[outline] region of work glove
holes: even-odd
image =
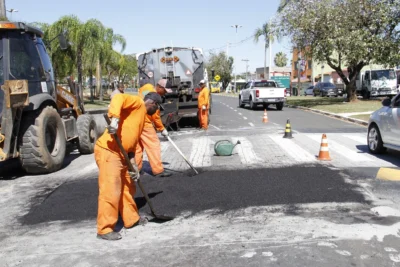
[[[206,110],[206,106],[204,104],[202,107],[202,110]]]
[[[119,120],[118,118],[112,118],[111,121],[110,125],[107,126],[107,127],[109,134],[115,134],[117,132]]]
[[[137,167],[136,163],[132,163],[132,164],[134,171],[129,170],[128,172],[130,176],[133,181],[138,182],[136,181],[140,178],[140,174],[138,166]]]
[[[168,131],[165,129],[160,133],[165,137],[168,137],[169,135]]]

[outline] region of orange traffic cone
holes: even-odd
[[[262,122],[265,123],[269,122],[268,121],[268,118],[267,113],[265,108],[263,119]]]
[[[329,152],[328,144],[326,134],[323,134],[322,137],[320,149],[319,155],[317,159],[323,161],[329,161],[331,160]]]

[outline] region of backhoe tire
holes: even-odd
[[[89,114],[83,114],[78,117],[77,122],[77,128],[79,139],[79,144],[78,149],[81,154],[92,154],[94,151],[95,142],[97,141],[98,135],[96,129],[96,122],[93,116]]]
[[[57,110],[49,106],[43,109],[40,114],[36,117],[31,114],[27,115],[28,117],[24,119],[21,126],[22,132],[21,131],[22,137],[19,148],[21,165],[24,170],[28,173],[35,174],[39,174],[52,173],[62,168],[66,152],[66,140],[64,126]]]

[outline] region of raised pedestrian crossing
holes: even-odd
[[[222,169],[267,168],[273,168],[297,165],[310,166],[322,164],[323,165],[342,168],[357,167],[400,167],[400,156],[394,152],[382,155],[373,155],[368,152],[366,133],[333,133],[327,134],[331,161],[319,161],[317,157],[319,153],[321,143],[322,133],[297,133],[292,140],[284,138],[279,134],[264,134],[248,135],[248,131],[245,136],[236,135],[232,137],[222,136],[209,136],[205,135],[198,137],[188,137],[181,139],[178,136],[175,141],[177,145],[195,167],[201,168]],[[184,171],[190,169],[184,160],[167,141],[161,141],[162,158],[165,168],[176,171]],[[237,145],[234,150],[232,156],[216,156],[214,150],[214,144],[220,140],[229,140],[235,143],[239,140],[241,144]]]

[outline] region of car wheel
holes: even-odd
[[[239,107],[242,108],[245,106],[242,101],[241,96],[239,96]]]
[[[383,145],[383,143],[380,132],[378,128],[375,124],[374,124],[370,126],[368,130],[368,145],[369,151],[373,154],[378,154],[382,153],[386,151],[386,149]]]

